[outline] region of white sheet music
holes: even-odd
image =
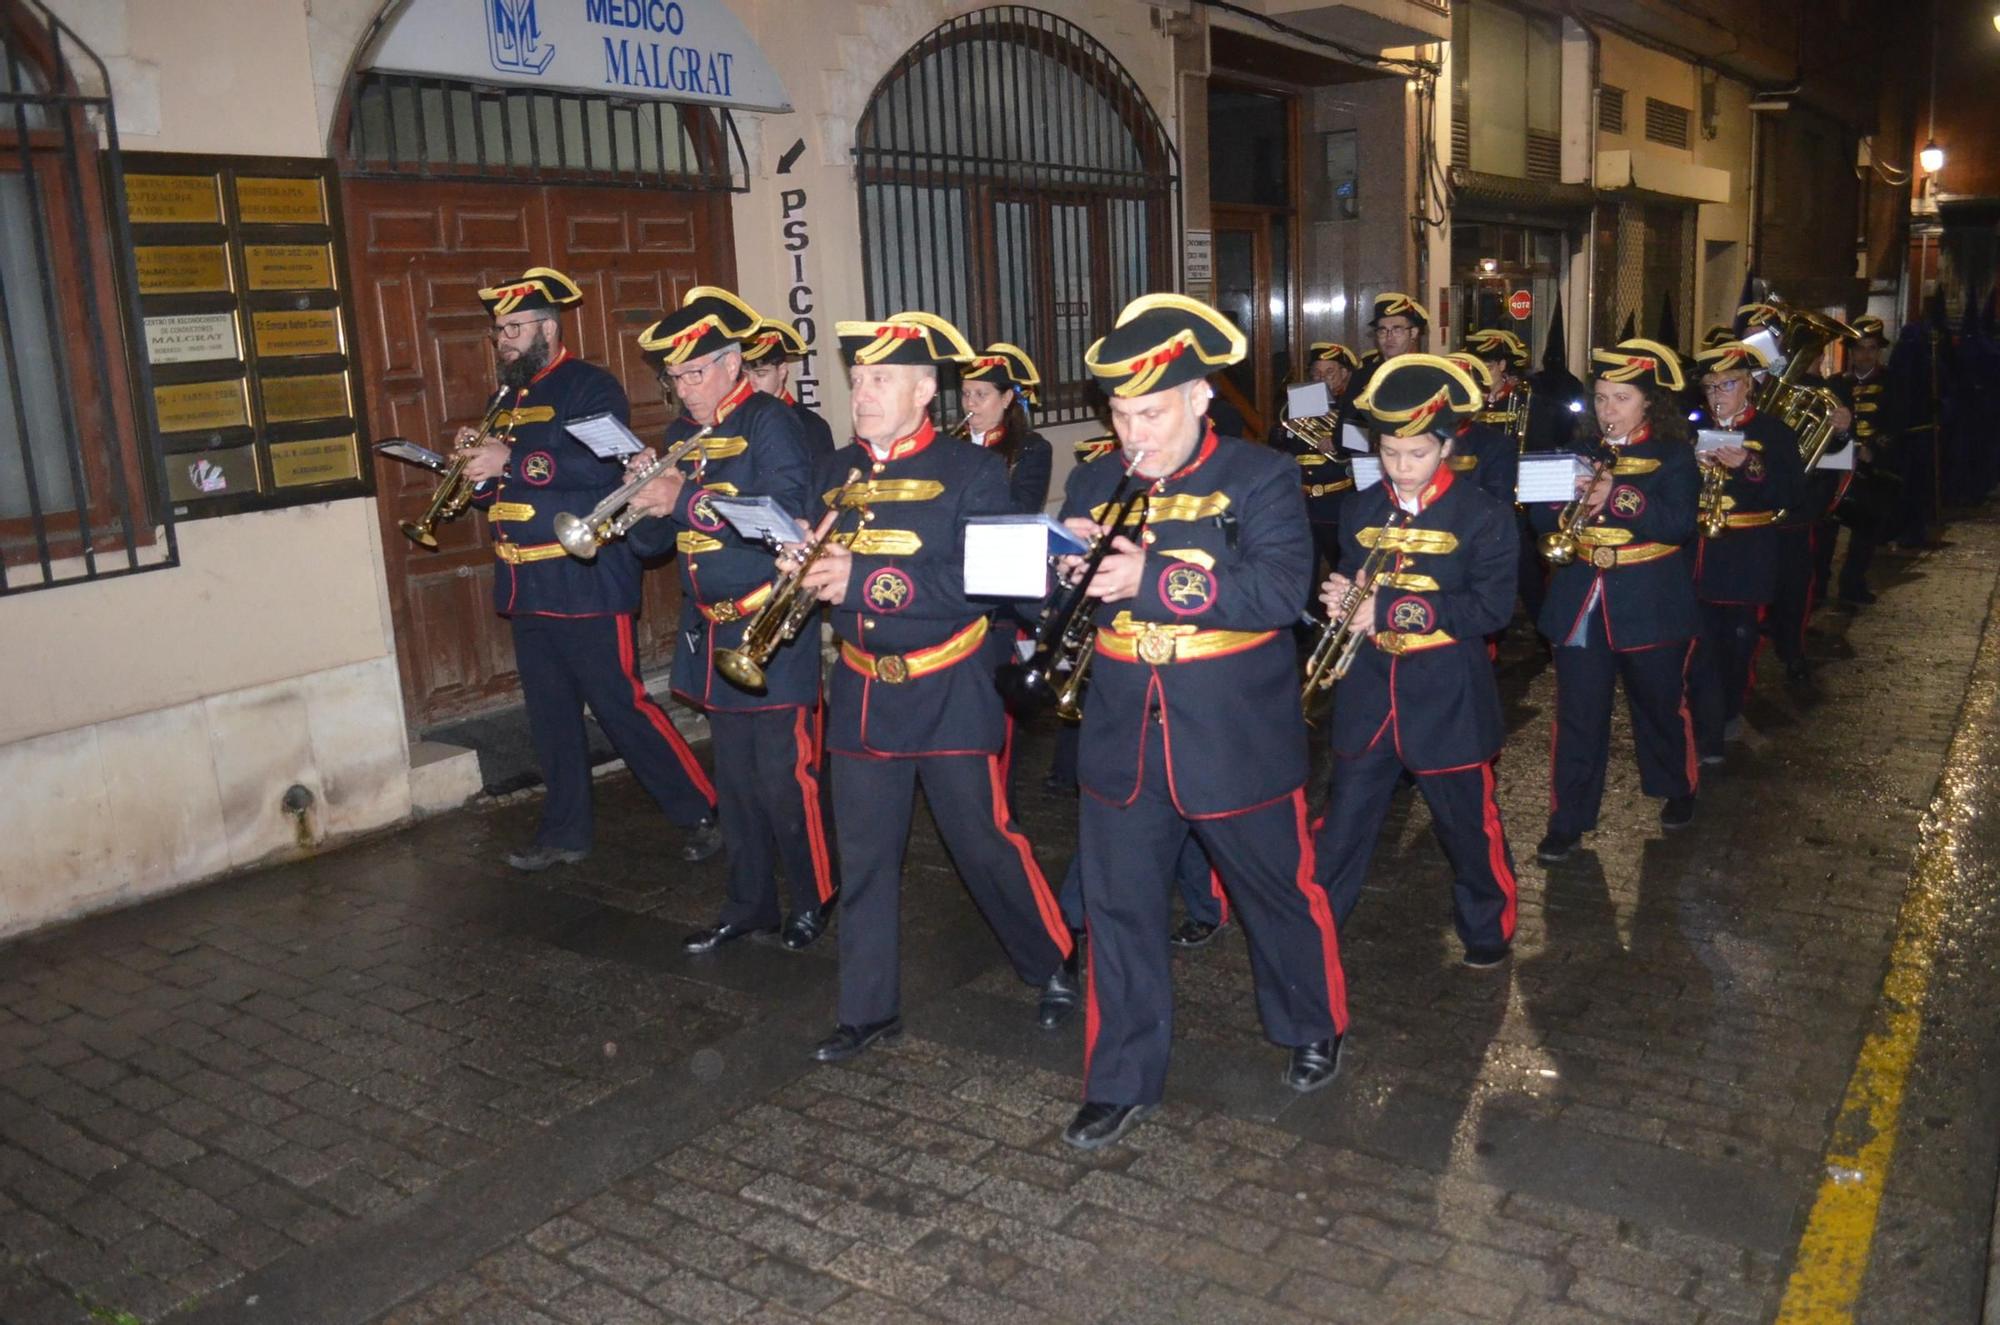
[[[374,449],[381,453],[433,471],[441,471],[449,466],[446,457],[435,451],[404,439],[396,438],[376,443]]]
[[[1082,552],[1085,545],[1060,523],[1045,515],[976,517],[966,522],[963,569],[966,595],[976,597],[1040,599],[1047,593],[1050,555]]]
[[[1357,490],[1364,490],[1382,482],[1382,471],[1380,459],[1372,455],[1357,455],[1350,462],[1352,476]]]
[[[1522,505],[1547,502],[1568,502],[1575,496],[1575,479],[1590,472],[1590,466],[1579,457],[1565,454],[1522,456],[1518,464],[1517,499]]]
[[[644,444],[614,414],[604,413],[582,418],[564,423],[566,430],[601,459],[616,459],[635,454],[645,449]]]
[[[708,499],[711,506],[746,540],[776,544],[797,543],[803,538],[796,521],[774,498],[767,495],[736,497],[711,495]]]
[[[1835,450],[1832,442],[1827,449],[1814,467],[1815,471],[1852,471],[1855,466],[1855,445],[1853,437],[1849,437]]]
[[[1287,387],[1288,417],[1295,420],[1323,416],[1332,410],[1327,386],[1320,381]]]
[[[1365,454],[1372,451],[1367,433],[1354,423],[1348,422],[1343,425],[1341,436],[1343,449],[1350,451]]]
[[[1744,443],[1744,435],[1741,431],[1720,429],[1699,429],[1696,434],[1696,442],[1695,449],[1698,454],[1705,453],[1728,447],[1742,447]]]

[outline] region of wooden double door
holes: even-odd
[[[496,386],[489,324],[476,292],[531,266],[553,266],[579,283],[585,302],[563,315],[564,339],[574,353],[617,374],[631,399],[633,428],[642,438],[655,438],[670,416],[634,337],[696,283],[735,284],[727,195],[586,187],[356,179],[342,184],[359,353],[372,437],[402,436],[439,450],[460,425],[477,423]],[[493,556],[485,521],[472,513],[438,528],[438,549],[420,548],[402,535],[399,522],[419,518],[436,484],[433,474],[378,456],[374,462],[388,590],[408,720],[416,731],[515,701],[518,681],[507,624],[492,611]],[[670,568],[648,572],[638,636],[642,666],[663,662],[671,651],[678,605],[678,583]]]

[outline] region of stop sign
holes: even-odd
[[[1533,302],[1531,292],[1525,289],[1513,291],[1508,297],[1507,306],[1509,314],[1513,319],[1521,321],[1528,320],[1532,312]]]

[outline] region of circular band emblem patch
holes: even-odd
[[[1406,596],[1395,600],[1389,606],[1389,622],[1392,629],[1401,632],[1419,634],[1431,632],[1435,623],[1435,614],[1430,604],[1420,597]]]
[[[697,529],[705,533],[715,533],[723,527],[724,521],[714,508],[711,501],[711,492],[704,490],[697,495],[690,507],[689,514],[689,522]]]
[[[1630,485],[1618,485],[1611,494],[1609,504],[1611,510],[1620,517],[1628,519],[1636,517],[1645,510],[1646,500],[1642,492],[1637,488]]]
[[[551,482],[555,473],[555,463],[551,454],[545,451],[537,451],[529,454],[521,461],[520,472],[523,481],[536,486],[545,486]]]
[[[1759,455],[1752,453],[1746,457],[1742,472],[1748,480],[1754,482],[1760,482],[1764,479],[1766,472],[1764,463]]]
[[[907,607],[914,597],[914,586],[907,574],[893,567],[884,567],[871,574],[863,585],[864,602],[874,611],[885,614],[897,613]]]
[[[1196,563],[1177,562],[1169,565],[1162,572],[1158,581],[1158,595],[1168,610],[1179,616],[1192,616],[1204,613],[1213,605],[1219,587],[1212,573]]]

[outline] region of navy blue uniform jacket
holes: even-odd
[[[831,674],[828,747],[843,754],[882,757],[1000,752],[1004,737],[1003,706],[994,684],[992,654],[980,647],[993,603],[967,599],[963,582],[963,527],[970,517],[1010,513],[1006,466],[997,454],[939,436],[927,420],[916,432],[893,443],[887,460],[878,462],[865,442],[843,447],[822,465],[813,483],[811,520],[838,498],[843,508],[840,527],[854,553],[846,594],[831,614],[843,653]],[[868,673],[866,658],[902,657],[944,645],[953,659],[949,666],[896,681]],[[840,499],[840,483],[850,468],[860,468],[865,480]]]
[[[1511,507],[1515,502],[1518,479],[1519,452],[1511,436],[1499,426],[1474,420],[1459,425],[1452,453],[1446,463],[1461,479],[1470,479],[1483,491],[1504,505]]]
[[[1219,817],[1259,807],[1289,795],[1304,784],[1308,754],[1291,629],[1307,603],[1315,554],[1294,463],[1282,453],[1209,430],[1187,467],[1157,483],[1147,503],[1144,568],[1136,598],[1096,606],[1099,633],[1080,736],[1079,780],[1089,795],[1127,805],[1139,795],[1144,725],[1158,709],[1165,728],[1169,794],[1184,817]],[[1124,471],[1122,464],[1089,464],[1072,471],[1062,516],[1094,515],[1108,503]],[[1200,649],[1202,654],[1153,664],[1139,647],[1149,635],[1191,636],[1171,647]]]
[[[1600,588],[1607,638],[1613,650],[1626,651],[1691,640],[1696,632],[1696,602],[1686,545],[1693,540],[1700,476],[1690,445],[1662,442],[1643,427],[1623,447],[1616,447],[1612,489],[1604,509],[1585,530],[1587,542],[1575,560],[1552,571],[1537,627],[1553,644],[1562,645],[1581,622],[1594,588]],[[1538,535],[1554,530],[1563,503],[1537,503],[1526,508]],[[1601,551],[1651,557],[1641,562],[1599,568],[1591,559]]]
[[[800,423],[810,459],[816,465],[830,457],[836,448],[831,427],[821,415],[788,392],[781,398],[793,411]]]
[[[1752,411],[1737,424],[1749,453],[1742,466],[1731,472],[1723,489],[1728,516],[1743,518],[1746,523],[1729,528],[1717,538],[1698,537],[1694,554],[1697,600],[1719,604],[1766,605],[1776,596],[1780,543],[1775,523],[1754,523],[1760,517],[1783,511],[1797,512],[1808,499],[1805,475],[1794,432],[1776,417]]]
[[[806,510],[813,470],[797,415],[781,399],[754,391],[747,379],[718,406],[715,430],[677,466],[687,480],[673,515],[644,520],[632,531],[632,542],[641,556],[676,549],[680,574],[681,610],[670,684],[673,693],[698,706],[733,712],[817,704],[820,672],[818,630],[808,627],[792,642],[780,647],[764,669],[768,686],[762,695],[739,688],[713,669],[715,651],[737,646],[775,575],[772,550],[761,543],[747,543],[710,503],[715,496],[769,496],[794,516]],[[700,427],[685,414],[667,427],[662,445],[667,448],[695,434]]]
[[[1453,471],[1441,468],[1407,527],[1386,534],[1395,552],[1376,581],[1376,640],[1362,645],[1353,667],[1333,689],[1332,748],[1337,755],[1358,756],[1386,739],[1407,768],[1426,773],[1483,765],[1501,750],[1505,734],[1497,687],[1484,636],[1504,628],[1512,613],[1520,542],[1511,501],[1503,504]],[[1341,514],[1341,573],[1352,578],[1381,539],[1396,509],[1385,482],[1351,495]]]
[[[629,406],[624,390],[609,372],[565,352],[515,396],[511,409],[512,443],[508,475],[487,486],[475,501],[487,513],[499,563],[495,566],[494,603],[499,615],[595,616],[636,613],[640,607],[641,568],[637,554],[622,540],[607,543],[590,562],[566,555],[555,541],[554,517],[563,511],[583,516],[624,481],[623,464],[600,459],[565,430],[564,423],[605,412],[629,423]],[[529,559],[514,562],[501,549],[509,545]]]
[[[1298,468],[1298,482],[1305,501],[1308,519],[1314,524],[1338,524],[1343,500],[1354,488],[1347,454],[1343,450],[1338,428],[1324,452],[1280,427],[1272,438],[1280,448],[1291,455]],[[1343,422],[1348,418],[1339,402],[1335,400],[1333,413]]]

